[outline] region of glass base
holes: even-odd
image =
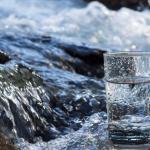
[[[130,135],[126,136],[121,136],[109,134],[109,138],[112,146],[113,148],[113,150],[150,150],[150,137],[148,136],[128,136]]]
[[[150,150],[150,144],[146,144],[136,145],[130,145],[116,144],[112,144],[113,146],[113,150]]]
[[[150,139],[149,132],[142,133],[135,131],[125,131],[127,132],[121,131],[109,131],[109,138],[112,142],[114,144],[130,145],[143,145],[150,144]]]

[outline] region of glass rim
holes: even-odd
[[[121,57],[131,57],[134,56],[132,57],[136,56],[134,57],[139,56],[149,56],[150,58],[150,52],[144,51],[117,51],[115,52],[111,51],[113,52],[108,52],[104,53],[104,56],[108,56]]]

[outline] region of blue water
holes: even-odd
[[[1,36],[10,35],[16,38],[22,38],[19,36],[33,36],[34,34],[39,35],[47,35],[54,36],[60,39],[72,42],[79,43],[84,43],[92,45],[99,47],[101,46],[105,47],[109,49],[126,50],[145,50],[149,51],[149,47],[150,45],[149,41],[150,37],[150,18],[149,16],[150,12],[146,10],[142,12],[133,11],[126,8],[124,8],[117,12],[111,11],[106,8],[101,4],[97,2],[93,2],[88,4],[85,3],[81,0],[58,0],[60,1],[52,0],[25,0],[0,0],[0,28]]]
[[[88,4],[85,3],[81,0],[0,0],[0,49],[8,53],[13,59],[12,63],[20,62],[30,67],[42,74],[47,79],[51,74],[50,69],[52,65],[50,61],[50,55],[60,56],[64,58],[64,53],[59,49],[54,48],[51,44],[40,42],[33,42],[44,36],[50,36],[65,42],[70,43],[84,44],[100,48],[119,50],[139,50],[150,51],[150,13],[147,9],[143,12],[139,12],[123,8],[117,12],[109,10],[104,6],[97,2],[92,2]],[[59,147],[63,147],[67,142],[67,146],[71,147],[72,137],[76,137],[73,140],[74,147],[78,146],[80,150],[84,147],[95,150],[99,150],[99,146],[104,149],[107,147],[107,135],[106,130],[107,126],[100,117],[96,114],[95,120],[89,121],[93,125],[87,126],[88,122],[86,122],[82,129],[79,131],[67,136],[66,138],[63,137],[58,140],[52,141],[55,150]],[[82,135],[86,138],[81,144]],[[99,134],[101,132],[101,136],[98,140]],[[90,140],[92,147],[88,144]],[[40,145],[42,145],[37,143],[36,148]],[[42,143],[44,148],[46,143]],[[31,145],[32,149],[35,145]],[[84,131],[84,126],[86,130],[87,132]],[[93,116],[90,117],[92,120]]]

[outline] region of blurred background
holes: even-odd
[[[90,44],[96,46],[109,48],[124,49],[141,49],[148,50],[149,45],[147,41],[149,40],[149,20],[148,1],[146,0],[104,0],[94,1],[90,3],[86,3],[91,1],[89,0],[58,0],[60,1],[52,0],[43,0],[45,1],[37,0],[28,0],[24,1],[20,0],[1,0],[0,4],[1,16],[0,14],[1,24],[0,26],[1,32],[5,32],[5,34],[11,34],[11,33],[27,35],[31,33],[33,34],[44,35],[56,37],[60,39],[78,43],[83,43]],[[120,9],[124,6],[125,7],[131,8],[139,11],[134,11],[126,8]],[[103,4],[105,4],[108,8],[119,11],[113,11],[106,8]]]

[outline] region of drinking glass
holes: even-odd
[[[104,68],[105,72],[106,90],[107,101],[108,123],[109,138],[114,144],[135,145],[145,144],[144,145],[150,144],[150,52],[109,52],[104,54]]]

